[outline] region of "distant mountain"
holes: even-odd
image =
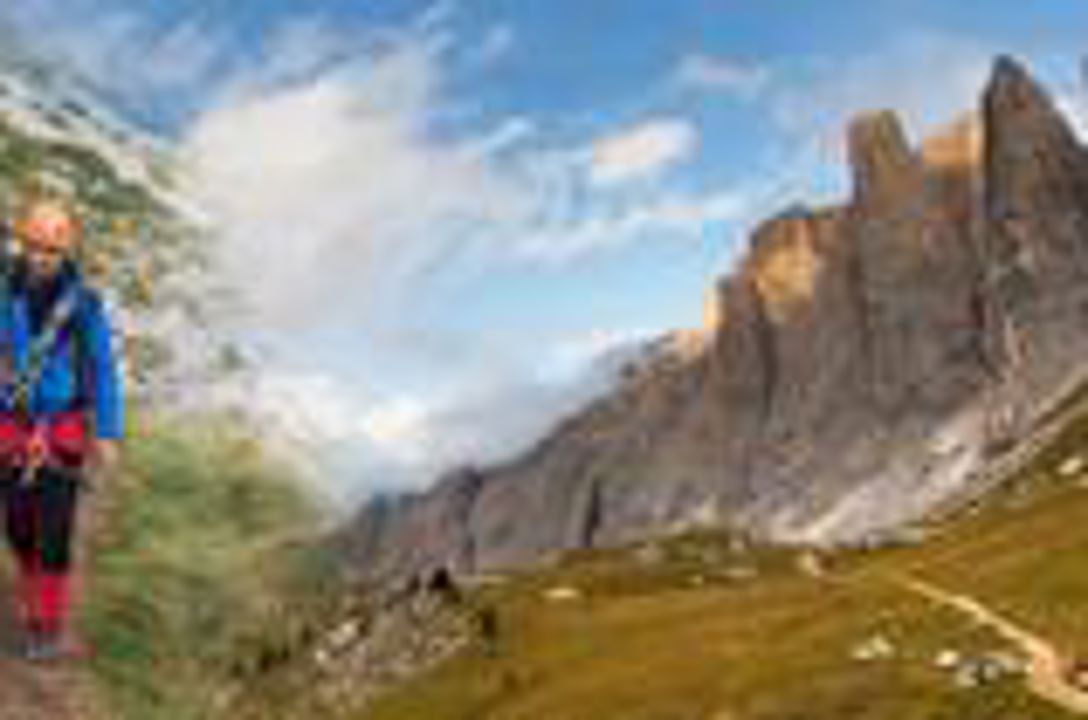
[[[174,164],[172,147],[168,141],[134,125],[117,114],[110,103],[88,81],[47,62],[37,60],[16,46],[4,44],[0,32],[0,109],[6,121],[21,131],[41,139],[74,143],[91,150],[106,158],[123,178],[139,183],[163,202],[176,205],[176,209],[195,215],[195,209],[173,190],[170,176]]]
[[[1088,346],[1088,155],[1045,93],[1014,60],[999,58],[978,108],[912,149],[892,112],[876,112],[857,117],[847,132],[854,192],[843,205],[812,210],[793,209],[757,228],[746,257],[716,288],[712,332],[682,353],[670,352],[630,373],[620,387],[567,419],[530,451],[503,465],[452,472],[426,493],[365,508],[339,538],[363,574],[401,574],[439,565],[468,572],[532,562],[566,549],[607,545],[696,525],[727,526],[776,541],[855,542],[887,533],[970,491],[1058,402],[1084,381]]]

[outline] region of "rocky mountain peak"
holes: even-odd
[[[1001,57],[996,62],[983,98],[983,118],[985,126],[985,152],[988,210],[995,217],[1004,218],[1064,212],[1071,206],[1078,206],[1088,184],[1084,168],[1084,152],[1069,124],[1042,89],[1019,63],[1009,57]]]
[[[990,449],[1028,429],[1065,390],[1084,380],[1088,353],[1088,158],[1071,129],[1043,91],[1014,60],[998,58],[978,112],[961,116],[912,149],[896,115],[886,110],[863,114],[851,122],[846,135],[855,186],[848,203],[816,210],[796,206],[757,227],[746,257],[713,287],[707,314],[710,338],[688,343],[694,352],[669,352],[560,427],[520,460],[484,470],[469,483],[450,479],[406,506],[395,530],[383,529],[376,556],[420,564],[423,558],[406,550],[427,546],[426,562],[478,569],[530,561],[564,549],[609,544],[674,529],[706,516],[769,538],[827,542],[858,540],[917,519],[938,504],[964,492],[994,460]],[[357,534],[381,523],[364,512]]]
[[[1047,125],[1065,126],[1065,121],[1054,107],[1047,93],[1018,61],[1008,56],[999,56],[994,63],[988,84],[984,92],[983,104],[990,120],[1007,119],[1017,121],[1030,117],[1037,128]]]
[[[892,111],[882,110],[859,114],[851,121],[847,134],[848,155],[853,174],[854,204],[878,211],[888,208],[917,186],[920,176],[920,164],[915,154],[910,148],[898,117]]]

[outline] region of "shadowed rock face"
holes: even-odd
[[[343,537],[354,543],[365,572],[404,571],[441,563],[466,571],[524,563],[563,549],[613,543],[696,523],[729,523],[772,538],[831,542],[854,540],[917,518],[936,503],[960,492],[987,460],[984,449],[997,433],[1014,434],[1076,378],[1088,337],[1088,156],[1044,93],[1014,60],[998,59],[980,107],[912,149],[893,113],[863,114],[847,130],[854,188],[848,204],[814,211],[795,211],[768,221],[755,231],[746,259],[718,284],[715,324],[697,343],[666,338],[614,391],[565,421],[529,453],[504,466],[448,476],[427,493],[398,503],[395,514],[366,508]]]

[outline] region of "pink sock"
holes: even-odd
[[[38,578],[38,601],[39,617],[42,629],[48,632],[59,632],[63,630],[68,619],[69,601],[69,577],[67,573],[58,573],[44,572]]]

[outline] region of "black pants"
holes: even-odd
[[[0,472],[0,496],[3,500],[6,537],[9,544],[21,563],[27,563],[47,572],[57,573],[67,571],[70,565],[72,540],[75,527],[77,502],[80,489],[80,473],[77,469],[40,468],[32,484],[20,483],[20,470],[4,467]]]

